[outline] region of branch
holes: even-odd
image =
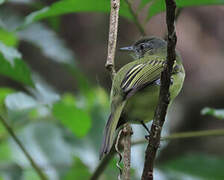
[[[177,8],[176,7],[175,14],[175,22],[176,24],[180,15],[183,10],[183,8],[179,8],[181,7]],[[167,32],[165,32],[164,35],[164,39],[167,40]]]
[[[144,27],[143,27],[138,19],[138,15],[137,14],[133,9],[130,2],[128,1],[130,0],[125,0],[125,1],[128,6],[129,10],[133,17],[134,22],[136,25],[138,29],[142,36],[146,36],[146,31],[145,33]]]
[[[112,81],[116,73],[114,65],[115,52],[116,48],[117,37],[118,27],[119,10],[120,6],[120,0],[111,0],[111,5],[110,20],[109,33],[108,48],[108,52],[107,59],[105,67],[107,68],[110,73],[112,79]],[[124,155],[124,173],[128,176],[126,177],[130,176],[130,151],[131,141],[130,136],[131,132],[128,130],[131,129],[130,125],[127,125],[126,127],[127,133],[126,137],[124,139],[125,144],[124,145],[124,150],[125,148]],[[96,172],[91,178],[92,180],[97,179],[101,172],[103,172],[103,171],[106,166],[104,166],[104,163],[108,163],[115,153],[115,149],[113,148],[109,154],[108,157],[105,157],[100,165],[103,165],[98,167]],[[130,179],[129,177],[127,180]]]
[[[170,135],[162,137],[161,136],[161,141],[169,140],[182,139],[192,138],[201,137],[219,136],[224,136],[224,129],[217,129],[213,130],[209,130],[195,131],[186,132],[174,133]],[[113,145],[112,149],[109,154],[107,154],[103,160],[100,163],[95,170],[90,180],[97,180],[101,174],[107,166],[115,154],[115,150]],[[142,140],[138,140],[131,143],[133,145],[138,145],[149,142],[145,139],[140,139]]]
[[[213,130],[209,130],[195,131],[186,132],[174,133],[170,135],[163,137],[161,137],[161,141],[169,140],[182,139],[193,138],[200,137],[217,136],[224,136],[224,129],[217,129]],[[143,139],[139,140],[132,142],[132,145],[137,145],[142,144],[148,142],[146,139]]]
[[[108,47],[108,51],[107,60],[105,66],[108,71],[109,71],[112,78],[113,80],[113,78],[116,73],[114,65],[114,61],[116,46],[117,38],[118,24],[119,12],[120,4],[120,0],[111,0],[111,6],[110,19],[109,32]]]
[[[130,144],[131,147],[131,139],[129,140],[129,139],[132,134],[132,130],[130,126],[129,124],[125,124],[124,128],[128,126],[128,129],[126,128],[121,129],[122,131],[121,136],[116,138],[116,141],[114,141],[113,145],[110,152],[104,156],[103,160],[101,161],[100,161],[99,165],[98,165],[90,178],[90,180],[97,180],[103,172],[111,160],[117,152],[116,147],[115,149],[117,138],[121,139],[122,140],[117,143],[119,143],[118,145],[119,147],[117,148],[125,151],[129,151],[125,153],[125,152],[123,153],[127,155],[124,158],[124,163],[128,162],[130,160],[130,150],[127,147]],[[128,169],[127,165],[124,164],[124,168],[126,166],[127,170]],[[128,140],[125,140],[126,137]],[[126,150],[123,149],[127,148]],[[128,158],[129,160],[127,160]],[[129,128],[130,127],[130,130]],[[125,173],[126,175],[126,172]]]
[[[0,115],[0,119],[3,125],[8,132],[12,137],[13,139],[20,148],[26,157],[29,161],[31,165],[37,173],[39,176],[41,180],[46,180],[48,179],[44,173],[42,172],[40,168],[35,162],[31,156],[25,148],[21,142],[15,134],[13,130],[8,124],[6,120],[4,119],[2,115]]]
[[[111,150],[103,159],[97,167],[93,174],[92,175],[90,179],[91,180],[97,180],[102,173],[106,168],[109,163],[116,153],[116,151],[114,145],[113,146]]]
[[[175,13],[176,5],[174,0],[165,0],[166,4],[166,18],[168,33],[167,57],[167,65],[161,75],[161,86],[160,91],[159,100],[155,113],[153,121],[151,128],[148,144],[145,154],[145,160],[143,172],[142,176],[142,180],[153,180],[153,171],[154,163],[157,151],[158,148],[160,143],[161,131],[164,123],[167,110],[169,103],[169,88],[171,80],[170,79],[173,66],[176,57],[175,50],[176,42],[177,38],[176,36],[174,24],[175,18]]]
[[[130,172],[131,156],[131,139],[132,131],[131,127],[129,123],[126,123],[124,126],[123,131],[124,135],[123,142],[124,147],[123,156],[124,167],[123,174],[123,178],[121,179],[126,180],[130,180]]]

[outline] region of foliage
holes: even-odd
[[[223,168],[224,158],[222,157],[214,157],[209,155],[201,154],[188,154],[186,155],[167,162],[163,164],[160,168],[164,171],[170,176],[169,179],[176,180],[176,179],[181,180],[188,177],[189,179],[192,175],[192,179],[201,179],[208,180],[212,179],[219,180],[223,179],[223,171],[222,166]]]
[[[164,11],[165,11],[165,1],[163,0],[142,0],[141,2],[141,6],[139,7],[144,7],[146,4],[151,3],[151,4],[148,10],[148,16],[147,20],[151,18],[153,16]],[[177,7],[180,8],[188,7],[193,6],[211,5],[217,5],[224,4],[224,1],[222,0],[196,0],[198,1],[190,0],[176,0]]]
[[[88,168],[80,159],[76,157],[75,159],[74,157],[74,161],[72,167],[63,179],[63,180],[78,179],[89,179],[91,175],[91,174]]]
[[[211,115],[219,119],[224,119],[224,109],[217,109],[206,107],[202,109],[201,114],[204,115]]]
[[[71,95],[65,95],[60,102],[54,104],[53,109],[52,111],[54,116],[60,120],[62,124],[69,128],[77,137],[81,137],[85,136],[88,132],[91,126],[91,120],[89,116],[88,112],[87,112],[81,108],[77,107],[77,106],[74,102],[74,97]]]
[[[13,32],[9,32],[6,30],[2,28],[0,28],[0,41],[6,45],[7,46],[16,46],[18,42],[18,38],[17,37]]]
[[[33,22],[46,18],[65,14],[73,12],[75,13],[86,12],[106,12],[108,13],[110,9],[110,4],[109,0],[102,0],[94,1],[88,0],[84,1],[80,0],[62,0],[52,4],[50,7],[45,7],[37,11],[32,13],[28,16],[26,17],[25,24],[26,25]],[[121,10],[120,14],[124,17],[131,19],[133,18],[131,14],[128,9],[127,5],[122,0],[121,2]]]
[[[100,0],[96,1],[90,0],[63,0],[57,1],[46,7],[42,0],[37,3],[31,0],[27,0],[27,8],[33,12],[25,17],[20,15],[14,14],[5,21],[0,11],[0,74],[5,77],[14,81],[22,87],[19,90],[8,87],[0,87],[0,113],[8,118],[7,120],[23,143],[25,147],[34,159],[46,173],[50,179],[88,179],[91,175],[98,162],[98,154],[99,144],[101,140],[103,126],[108,114],[109,104],[109,100],[108,95],[105,90],[97,86],[91,84],[85,74],[80,71],[78,63],[72,50],[68,48],[65,41],[58,35],[57,30],[60,25],[57,19],[52,20],[52,17],[58,17],[70,13],[84,13],[86,12],[109,13],[110,9],[110,4],[109,0]],[[49,60],[59,64],[69,72],[71,76],[75,76],[77,83],[77,92],[73,92],[59,93],[41,78],[41,74],[38,74],[32,70],[28,64],[29,59],[24,60],[23,56],[19,50],[19,46],[22,41],[27,42],[39,48],[41,55],[46,56]],[[39,178],[28,162],[26,158],[15,143],[11,139],[2,125],[0,125],[0,175],[6,179],[39,179]],[[222,172],[219,167],[223,167],[223,158],[211,158],[208,156],[196,155],[192,155],[173,160],[162,165],[159,168],[172,179],[172,172],[188,174],[190,176],[196,176],[201,178],[220,179]],[[165,7],[163,0],[142,0],[139,7],[139,11],[149,3],[152,3],[148,10],[148,19],[157,14],[163,12]],[[178,7],[182,8],[192,6],[224,4],[224,0],[177,0]],[[103,179],[113,179],[115,175],[118,172],[115,168],[115,159],[113,159],[105,173],[102,176]],[[133,15],[130,11],[125,1],[121,1],[121,8],[120,15],[129,21],[133,21]],[[201,113],[205,115],[212,115],[223,120],[224,116],[223,110],[219,110],[210,108],[205,108]],[[1,7],[7,4],[4,0],[0,0]],[[12,24],[19,24],[14,29],[10,28]],[[12,4],[17,3],[22,3],[22,1],[11,1]],[[133,176],[137,176],[137,170],[133,170]],[[47,19],[46,23],[36,21]],[[207,163],[211,166],[208,170]],[[12,23],[9,19],[13,19]]]
[[[110,9],[109,8],[109,0],[105,1],[106,0],[98,0],[97,2],[89,0],[85,1],[79,0],[62,0],[52,4],[50,7],[45,7],[37,11],[32,13],[28,16],[26,17],[25,24],[26,25],[39,20],[50,17],[55,16],[61,15],[73,12],[73,13],[86,12],[100,12],[109,13]],[[165,11],[165,1],[163,0],[142,0],[140,5],[140,9],[144,7],[145,5],[149,3],[151,4],[148,10],[148,16],[147,20],[148,20],[153,16],[164,11]],[[177,0],[176,2],[178,7],[180,8],[192,6],[213,5],[219,5],[224,4],[224,0],[200,0],[196,1],[192,0]],[[127,5],[122,0],[121,2],[120,15],[130,20],[133,20],[133,16],[129,10]]]
[[[13,78],[12,79],[25,84],[25,85],[29,85],[32,86],[33,84],[30,71],[26,64],[24,62],[21,58],[21,54],[15,49],[7,46],[2,43],[0,43],[0,53],[1,51],[0,58],[0,62],[1,64],[0,69],[0,73],[11,78]]]

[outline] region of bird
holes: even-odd
[[[160,38],[152,36],[153,37],[144,37],[134,43],[133,45],[119,49],[121,50],[130,52],[130,53],[134,60],[122,67],[116,74],[113,79],[110,96],[110,114],[104,130],[103,139],[100,151],[100,159],[110,152],[116,134],[116,130],[126,123],[142,124],[149,133],[148,127],[145,124],[153,119],[155,109],[158,103],[160,86],[160,77],[163,70],[166,65],[167,51],[167,42]],[[170,93],[170,105],[181,90],[185,79],[185,72],[180,54],[176,51],[176,58],[174,62],[171,78]]]

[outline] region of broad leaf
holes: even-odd
[[[165,163],[160,168],[172,177],[167,179],[178,180],[182,180],[190,176],[193,176],[195,180],[196,179],[211,180],[221,180],[223,179],[223,175],[224,157],[215,157],[207,155],[196,154],[192,155],[186,155],[181,157],[174,160],[171,160]]]
[[[36,21],[49,17],[61,15],[71,13],[92,12],[100,12],[109,13],[110,11],[110,1],[108,0],[99,0],[95,1],[91,0],[84,0],[86,1],[80,0],[62,0],[52,4],[51,6],[47,7],[44,8],[38,11],[32,13],[26,17],[25,21],[25,25],[29,24]],[[123,1],[121,1],[120,11],[120,15],[129,19],[133,18],[126,3]]]
[[[0,145],[0,160],[1,162],[5,161],[9,161],[12,160],[11,156],[11,152],[10,147],[7,141],[3,141]]]
[[[63,180],[71,180],[78,179],[76,180],[80,179],[85,180],[89,179],[90,175],[91,175],[89,170],[87,166],[77,157],[75,159],[74,157],[74,162],[72,167],[67,173],[64,177]]]
[[[31,169],[27,171],[24,171],[23,174],[24,180],[40,180],[40,178],[36,172],[35,170]]]
[[[194,6],[213,5],[222,5],[224,4],[224,0],[176,0],[177,7],[180,8]],[[153,1],[150,7],[149,6],[148,14],[148,18],[146,19],[150,19],[153,16],[161,12],[165,11],[165,1],[163,0],[153,0]],[[148,0],[149,3],[152,0]]]
[[[0,51],[4,58],[13,66],[14,64],[14,59],[20,59],[22,56],[19,51],[16,51],[18,50],[12,47],[7,46],[4,44],[0,42]]]
[[[86,135],[90,129],[91,125],[91,120],[89,114],[84,110],[79,108],[75,105],[73,96],[69,95],[70,96],[67,95],[59,102],[53,105],[53,114],[63,125],[69,129],[78,137],[82,137]],[[73,102],[72,100],[73,98]]]
[[[8,95],[14,92],[14,90],[13,89],[1,87],[0,90],[0,105],[5,103],[4,102],[4,101],[7,96]]]
[[[3,42],[5,45],[10,46],[16,46],[18,42],[18,40],[16,36],[13,32],[9,32],[5,30],[2,28],[0,28],[0,42]]]
[[[141,0],[139,7],[139,9],[141,9],[149,3],[153,1],[154,0]]]
[[[11,47],[9,47],[1,43],[0,44],[0,65],[1,63],[0,70],[0,74],[1,74],[19,82],[26,84],[24,85],[28,85],[32,86],[33,84],[31,76],[31,73],[28,67],[21,58],[21,54],[15,49]]]
[[[14,90],[9,88],[5,88],[3,87],[1,88],[0,89],[0,112],[1,114],[5,114],[6,113],[5,102],[5,98],[10,94],[14,93]],[[3,126],[0,125],[0,134],[2,132],[2,128],[1,127]]]

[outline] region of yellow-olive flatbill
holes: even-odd
[[[159,93],[160,85],[160,76],[166,63],[167,51],[167,45],[166,41],[156,37],[146,37],[138,41],[131,46],[120,49],[125,50],[131,52],[135,60],[125,65],[118,71],[113,80],[112,85],[110,99],[111,109],[111,113],[106,124],[104,131],[104,135],[102,144],[100,152],[100,159],[111,150],[116,130],[126,122],[143,124],[153,119],[154,112],[158,102]],[[176,58],[174,65],[171,78],[170,95],[171,104],[174,99],[179,93],[183,85],[185,73],[181,58],[178,52]],[[126,118],[121,118],[124,114]]]

